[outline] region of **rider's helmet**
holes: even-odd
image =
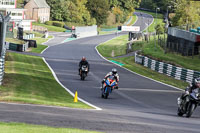
[[[112,74],[116,74],[117,73],[117,69],[115,68],[112,69]]]
[[[82,60],[83,61],[87,60],[86,59],[83,55]]]
[[[200,88],[200,77],[195,79],[194,80],[194,84],[198,87]]]

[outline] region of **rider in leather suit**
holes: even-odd
[[[105,88],[104,87],[104,83],[107,77],[111,76],[112,74],[115,78],[117,83],[116,84],[115,90],[116,89],[118,89],[119,75],[117,74],[117,70],[118,69],[114,68],[113,67],[112,72],[110,72],[106,75],[102,81],[102,88],[101,89]]]
[[[88,67],[88,73],[89,71],[90,66],[87,60],[86,61],[86,57],[83,56],[81,61],[79,63],[79,74],[80,76],[80,71],[82,66],[85,65]]]
[[[183,96],[179,97],[181,98],[177,100],[179,100],[179,104],[181,104],[181,103],[184,99],[185,96],[193,92],[192,91],[192,90],[199,89],[200,91],[200,78],[196,78],[193,83],[188,86],[185,90],[185,93],[181,95]]]

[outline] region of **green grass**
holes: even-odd
[[[150,69],[136,63],[135,63],[134,59],[133,55],[132,57],[127,57],[114,59],[114,60],[122,63],[126,65],[122,66],[132,71],[145,76],[161,82],[174,86],[180,88],[185,89],[188,84],[188,83],[185,82],[180,80],[177,80],[171,77],[169,77],[163,74],[161,74],[155,71],[151,70]]]
[[[47,25],[45,24],[33,23],[33,25],[46,27],[48,30],[49,31],[61,32],[65,32],[67,30],[64,28],[53,26]]]
[[[154,17],[154,21],[149,27],[146,31],[148,30],[150,32],[154,32],[155,31],[155,27],[156,23],[159,24],[164,25],[163,20],[163,14],[157,13],[157,20],[156,17],[156,13],[145,11],[140,10],[136,10],[137,12],[141,12],[152,15]]]
[[[105,57],[112,57],[112,51],[114,51],[114,56],[118,56],[123,55],[126,53],[126,44],[128,41],[127,42],[128,38],[128,35],[122,35],[124,36],[120,36],[109,41],[102,44],[97,47],[97,48],[101,54]]]
[[[6,41],[11,43],[20,44],[25,44],[25,41],[14,38],[6,38]]]
[[[37,32],[30,32],[36,35],[34,36],[37,37],[43,37],[44,35],[44,34]]]
[[[6,58],[5,71],[5,76],[3,82],[3,86],[1,86],[0,91],[0,101],[12,102],[37,104],[50,105],[63,106],[75,108],[92,108],[80,102],[76,103],[73,102],[73,97],[63,88],[57,83],[48,67],[47,66],[44,62],[41,57],[40,57],[25,55],[14,53],[7,52]]]
[[[133,15],[132,19],[130,23],[127,25],[129,26],[133,25],[135,22],[137,17],[135,16],[137,15]]]
[[[101,132],[91,131],[83,130],[79,129],[65,128],[56,128],[45,126],[38,125],[34,125],[19,123],[2,123],[1,121],[0,126],[1,133],[99,133]]]
[[[193,58],[189,56],[183,56],[179,54],[175,53],[169,53],[165,54],[163,49],[160,46],[156,45],[156,49],[154,48],[155,44],[154,40],[151,40],[148,45],[145,41],[144,43],[143,41],[142,54],[152,57],[156,59],[158,59],[162,61],[164,61],[168,63],[173,64],[177,66],[183,67],[188,69],[197,70],[195,71],[200,71],[200,61],[199,56],[194,56],[194,58]]]
[[[29,48],[29,51],[28,52],[36,53],[40,53],[49,46],[38,44],[37,43],[37,48]]]
[[[146,41],[140,41],[134,42],[134,44],[132,48],[134,52],[135,51],[142,50],[141,53],[146,56],[148,56],[154,59],[161,60],[159,61],[164,61],[167,63],[171,64],[188,69],[199,71],[200,71],[200,63],[199,56],[194,56],[193,58],[190,56],[183,56],[177,53],[165,53],[163,47],[162,49],[159,45],[158,47],[158,43],[156,40],[156,48],[155,46],[155,42],[152,36],[151,39],[148,44]],[[102,44],[97,47],[100,53],[105,57],[112,57],[112,52],[114,49],[114,57],[126,54],[126,45],[128,36],[127,35],[123,35],[123,36],[118,37],[111,40],[107,42]],[[163,35],[160,36],[163,37]]]
[[[43,45],[41,44],[47,41],[52,38],[54,37],[52,36],[47,37],[49,38],[33,38],[33,40],[36,40],[37,44],[37,48],[31,48],[33,47],[29,48],[29,52],[36,53],[40,53],[49,46]]]
[[[169,77],[163,74],[161,74],[150,69],[135,63],[134,61],[134,57],[114,58],[111,57],[113,49],[115,52],[115,56],[121,55],[125,54],[127,40],[128,36],[123,35],[100,45],[97,48],[100,53],[105,57],[106,57],[110,60],[114,60],[119,62],[125,64],[123,67],[127,68],[132,71],[137,73],[148,77],[167,84],[175,86],[180,88],[184,88],[189,84],[183,81],[177,80],[171,77]],[[179,62],[182,63],[190,65],[188,64],[190,63],[185,62],[185,58],[191,59],[190,57],[183,57],[179,55],[175,54],[164,54],[164,51],[160,47],[156,45],[156,51],[154,51],[154,40],[150,40],[152,41],[148,44],[144,42],[135,42],[134,46],[134,50],[143,50],[145,55],[152,56],[157,56],[157,59],[164,58],[167,60],[167,58],[174,59],[176,59],[173,63]],[[199,60],[197,64],[199,67],[200,62]],[[181,57],[182,59],[178,58]],[[195,59],[194,64],[196,61]]]

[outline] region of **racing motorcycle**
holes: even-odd
[[[183,116],[185,113],[187,118],[191,117],[192,114],[198,105],[200,105],[200,97],[199,90],[197,89],[195,89],[191,92],[193,93],[188,94],[184,94],[183,98],[182,99],[184,100],[181,100],[180,96],[177,100],[178,104],[178,110],[177,112],[178,116]]]
[[[111,75],[112,76],[107,77],[104,83],[103,82],[102,96],[100,97],[107,99],[110,93],[112,93],[112,90],[115,89],[116,85],[116,81],[115,77]]]
[[[82,65],[80,72],[81,81],[82,79],[83,81],[86,77],[88,73],[88,67],[86,65]]]

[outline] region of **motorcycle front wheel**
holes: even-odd
[[[81,74],[81,80],[85,80],[86,75],[83,71]]]
[[[195,104],[193,103],[189,103],[187,110],[186,115],[187,118],[191,117],[192,114],[195,108]]]
[[[179,116],[183,116],[184,112],[183,114],[181,110],[178,106],[177,115]]]

